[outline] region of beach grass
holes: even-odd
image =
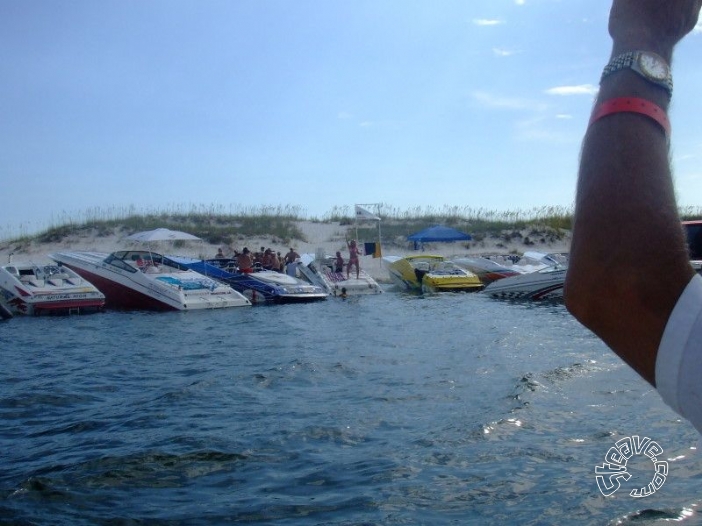
[[[379,226],[374,222],[356,222],[354,206],[335,207],[322,217],[308,217],[303,208],[296,206],[254,206],[190,205],[141,210],[132,206],[120,208],[92,208],[77,214],[64,214],[53,220],[51,225],[34,233],[16,232],[0,228],[0,241],[19,244],[32,242],[45,243],[57,243],[69,237],[91,231],[95,236],[124,235],[157,228],[166,228],[185,231],[215,245],[232,245],[238,241],[253,237],[265,237],[277,240],[284,245],[296,240],[306,241],[298,225],[300,221],[335,223],[348,228],[349,234],[362,239],[375,239]],[[519,238],[523,244],[557,240],[572,230],[573,212],[569,207],[551,206],[500,211],[480,208],[450,206],[438,207],[417,207],[402,209],[385,204],[373,205],[372,211],[380,217],[383,242],[404,238],[422,229],[439,224],[453,227],[472,235],[475,241],[491,238],[498,238],[508,242]],[[682,220],[702,218],[702,207],[686,207],[679,210]]]

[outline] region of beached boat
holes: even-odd
[[[229,285],[255,303],[267,302],[274,303],[295,303],[317,301],[326,299],[329,294],[321,287],[314,285],[290,275],[269,270],[256,270],[251,273],[243,273],[238,271],[235,260],[226,258],[203,260],[177,256],[169,256],[169,258],[199,273],[216,279]]]
[[[252,305],[249,300],[229,286],[202,275],[160,254],[146,250],[129,250],[114,252],[110,254],[98,252],[59,252],[49,255],[52,259],[69,268],[93,283],[105,294],[107,307],[122,309],[165,310],[190,310],[235,307]]]
[[[39,265],[31,263],[10,263],[0,267],[0,293],[4,307],[0,315],[7,318],[7,310],[14,314],[38,315],[45,314],[74,314],[101,311],[105,304],[105,295],[91,283],[68,268],[63,268],[53,263]]]
[[[508,299],[551,300],[561,300],[563,296],[563,289],[567,268],[561,264],[546,267],[536,271],[501,279],[492,283],[485,288],[485,293],[495,298]]]
[[[392,256],[387,256],[382,259],[388,264],[388,271],[391,279],[397,286],[405,290],[428,292],[453,291],[463,291],[470,292],[482,290],[484,286],[477,275],[460,267],[442,256],[436,255],[413,255],[404,257]]]
[[[353,268],[347,279],[345,272],[334,272],[334,257],[320,254],[302,254],[297,269],[302,276],[311,283],[324,288],[331,296],[344,296],[378,294],[384,292],[376,280],[363,270],[359,272],[358,279]]]
[[[507,266],[488,258],[477,256],[471,257],[468,256],[451,259],[458,266],[476,274],[485,285],[501,279],[521,274],[523,272],[515,268],[511,265]]]

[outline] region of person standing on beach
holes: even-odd
[[[612,59],[604,69],[596,103],[582,147],[570,259],[564,293],[566,307],[639,374],[656,388],[665,402],[702,432],[702,277],[695,274],[690,264],[684,234],[677,211],[669,158],[670,124],[666,114],[672,94],[671,62],[675,45],[696,26],[702,0],[613,0],[608,29],[613,40]]]

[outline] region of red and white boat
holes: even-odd
[[[250,306],[252,302],[229,286],[198,273],[160,254],[147,250],[126,250],[114,252],[110,254],[98,252],[58,252],[49,255],[52,259],[69,268],[93,283],[105,294],[107,307],[122,309],[167,310],[190,310]]]
[[[453,259],[453,263],[477,275],[484,284],[488,284],[501,279],[522,274],[524,272],[520,269],[517,269],[503,265],[493,260],[479,256],[466,256]]]
[[[39,265],[32,263],[10,263],[0,267],[0,301],[4,306],[3,313],[34,315],[49,314],[68,314],[93,312],[102,310],[105,304],[105,295],[90,282],[68,268],[61,267],[54,263]]]

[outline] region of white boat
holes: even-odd
[[[561,300],[563,296],[563,289],[567,268],[560,264],[547,267],[531,272],[501,279],[490,284],[486,287],[484,293],[496,298],[507,299],[552,300]]]
[[[105,295],[91,283],[68,268],[61,267],[53,263],[39,265],[32,263],[10,263],[0,267],[0,288],[1,302],[4,306],[1,313],[3,317],[7,317],[7,311],[13,314],[37,315],[46,314],[66,314],[94,312],[102,310],[105,304]]]
[[[146,250],[127,250],[110,253],[77,251],[73,252],[58,252],[49,255],[52,259],[69,268],[93,283],[105,294],[107,307],[123,309],[170,310],[190,310],[235,307],[252,305],[249,300],[229,286],[202,275],[160,254]]]
[[[321,287],[333,296],[344,296],[378,294],[384,292],[376,280],[363,270],[359,272],[358,279],[354,268],[347,279],[345,272],[334,272],[334,257],[326,255],[319,250],[317,254],[302,254],[297,266],[298,273],[312,284]]]

